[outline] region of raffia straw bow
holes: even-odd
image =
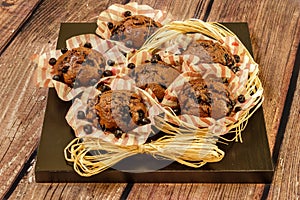
[[[119,146],[105,142],[100,139],[94,138],[76,138],[65,148],[64,153],[66,161],[73,163],[74,170],[81,176],[88,177],[99,173],[111,167],[120,161],[131,156],[144,153],[149,154],[155,157],[158,156],[162,157],[166,159],[173,160],[190,167],[198,168],[209,162],[219,162],[224,156],[224,152],[217,147],[216,142],[219,139],[215,137],[200,137],[194,134],[186,134],[182,135],[168,135],[161,138],[156,141],[137,146]],[[91,152],[98,152],[92,154]]]

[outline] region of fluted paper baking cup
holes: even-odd
[[[61,54],[60,50],[52,50],[54,51],[47,52],[39,56],[34,59],[37,64],[37,67],[35,75],[36,82],[39,87],[53,87],[55,88],[60,99],[67,101],[71,100],[86,89],[86,87],[71,88],[66,84],[52,79],[53,75],[53,67],[49,63],[49,58],[58,58]],[[77,47],[82,46],[87,42],[92,44],[93,50],[100,52],[106,60],[111,60],[115,62],[114,66],[105,65],[105,69],[110,70],[115,74],[122,68],[124,67],[124,63],[126,62],[126,58],[123,54],[124,50],[114,43],[110,41],[101,39],[97,35],[93,34],[85,34],[83,35],[79,35],[71,38],[66,41],[66,45],[68,49],[72,49]]]

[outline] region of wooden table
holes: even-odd
[[[170,12],[177,19],[197,18],[208,21],[229,22],[248,22],[255,60],[260,64],[260,75],[265,91],[265,99],[263,106],[266,122],[267,132],[275,168],[275,174],[272,184],[162,184],[105,184],[87,183],[83,184],[75,183],[35,183],[34,171],[36,152],[39,142],[47,98],[47,88],[37,88],[32,80],[35,66],[29,59],[34,53],[42,53],[55,48],[60,22],[95,22],[98,14],[113,3],[127,3],[127,1],[89,0],[82,1],[70,0],[2,0],[0,4],[0,28],[1,32],[0,43],[0,128],[1,132],[0,137],[0,198],[23,199],[115,199],[123,198],[134,199],[223,199],[297,199],[300,195],[299,179],[300,175],[300,148],[298,144],[300,140],[300,79],[299,75],[300,57],[299,41],[300,37],[300,22],[299,18],[300,4],[298,0],[267,0],[261,1],[243,0],[197,0],[182,1],[176,0],[146,0],[137,2]]]

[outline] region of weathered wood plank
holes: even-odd
[[[300,175],[300,155],[299,157],[300,148],[299,144],[300,138],[300,125],[299,121],[300,117],[300,75],[298,78],[297,85],[293,102],[291,108],[291,114],[287,126],[279,156],[278,163],[274,177],[273,182],[270,189],[269,195],[269,199],[299,199],[300,195],[299,179]]]
[[[295,53],[300,39],[299,18],[299,2],[292,0],[282,1],[241,1],[219,0],[214,2],[208,21],[244,21],[248,22],[250,31],[254,54],[254,58],[260,66],[260,76],[264,89],[265,100],[263,104],[269,142],[272,151],[279,125],[287,92],[295,58]]]
[[[28,18],[32,13],[33,11],[40,1],[41,0],[26,0],[28,1],[23,0],[19,1],[15,0],[2,0],[0,6],[0,29],[2,34],[0,40],[0,52],[2,52],[4,48],[22,25]]]
[[[60,21],[93,21],[100,10],[115,2],[101,1],[99,5],[95,5],[91,0],[85,2],[85,6],[71,1],[66,4],[62,1],[49,1],[44,2],[29,23],[25,26],[23,31],[15,39],[0,58],[1,63],[0,86],[0,106],[4,103],[9,106],[0,108],[0,120],[4,122],[0,126],[6,135],[0,135],[1,142],[0,153],[0,180],[2,184],[0,191],[0,196],[7,190],[34,148],[37,146],[45,105],[46,90],[35,88],[27,79],[33,75],[30,65],[22,60],[41,50],[46,51],[54,48],[59,28]],[[289,80],[295,57],[296,46],[299,41],[299,7],[295,1],[272,1],[254,2],[224,1],[214,1],[211,13],[208,18],[209,21],[245,21],[249,23],[255,58],[262,68],[261,76],[265,89],[266,100],[264,104],[264,109],[266,116],[269,138],[272,148],[275,139],[282,111]],[[150,197],[162,199],[196,199],[203,198],[218,199],[222,197],[226,199],[232,199],[238,197],[249,199],[259,199],[263,191],[263,184],[134,184],[128,199],[146,199]],[[26,175],[13,194],[11,198],[37,199],[41,197],[71,199],[72,195],[101,197],[106,198],[119,198],[125,185],[119,184],[36,184],[31,177]],[[204,17],[208,1],[204,4],[200,2],[168,1],[158,1],[151,0],[139,2],[161,9],[167,10],[180,19],[196,16],[200,19]],[[299,157],[289,161],[288,144],[283,149],[284,166],[291,170],[284,181],[278,181],[283,175],[283,169],[275,177],[274,188],[271,188],[272,197],[278,197],[280,192],[286,192],[280,197],[292,197],[297,186],[297,176],[293,177],[295,173],[299,173],[299,168],[291,167],[293,162],[299,162]],[[288,187],[289,179],[294,180],[294,185]],[[19,154],[15,154],[23,146],[25,146]],[[15,61],[8,60],[13,57],[18,59]],[[52,11],[49,16],[48,8]],[[8,77],[9,74],[17,77]],[[42,26],[45,30],[40,30]],[[29,137],[33,141],[28,141]]]
[[[274,145],[276,136],[282,113],[291,75],[295,60],[295,56],[300,37],[299,32],[299,4],[295,1],[243,1],[218,0],[213,3],[210,15],[209,13],[208,21],[231,22],[239,21],[248,22],[253,46],[255,60],[260,64],[261,71],[260,75],[265,91],[265,101],[263,106],[265,115],[269,142],[272,150]],[[236,199],[236,197],[243,199],[260,199],[264,190],[264,184],[190,184],[186,185],[166,184],[135,184],[130,194],[129,199],[146,199],[150,196],[154,198],[167,199],[198,199]],[[291,187],[292,191],[288,191],[289,177],[294,176],[292,173],[299,173],[299,168],[294,167],[291,173],[287,175],[286,182],[281,184],[287,187],[282,188],[287,196],[293,196],[297,182]],[[282,151],[288,151],[285,147]],[[175,192],[183,190],[183,192]]]
[[[82,184],[76,183],[38,183],[40,184],[35,183],[34,170],[32,168],[27,175],[23,178],[18,186],[14,192],[9,198],[14,200],[21,199],[30,199],[34,200],[39,199],[88,199],[86,200],[93,199],[119,199],[123,191],[123,187],[119,187],[127,184],[104,184],[86,183]]]
[[[42,88],[37,88],[32,80],[35,68],[35,65],[29,60],[33,54],[48,51],[55,48],[58,33],[61,22],[68,21],[95,21],[98,14],[107,7],[107,5],[115,2],[107,1],[101,1],[96,3],[92,0],[88,0],[83,3],[79,3],[76,1],[53,1],[47,0],[42,3],[29,21],[18,34],[6,49],[0,57],[0,93],[1,97],[0,102],[0,118],[1,122],[0,127],[1,131],[0,138],[1,142],[0,147],[0,200],[9,189],[24,165],[32,153],[38,146],[46,103],[47,90]],[[112,192],[118,194],[116,190],[123,190],[125,184],[116,184],[116,187],[109,187],[108,193]],[[39,191],[41,185],[37,184],[33,191]],[[62,188],[60,184],[57,188]],[[7,30],[2,33],[6,34]]]

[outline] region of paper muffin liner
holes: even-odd
[[[97,20],[97,24],[98,26],[95,33],[105,39],[110,39],[111,34],[107,25],[108,22],[119,22],[125,19],[124,14],[125,11],[129,11],[134,15],[142,15],[148,17],[161,24],[164,25],[171,21],[172,19],[171,15],[164,11],[158,10],[151,7],[147,5],[139,5],[139,4],[135,2],[131,2],[129,3],[124,5],[120,4],[114,4],[110,6],[104,11],[100,13]],[[128,49],[124,44],[124,48],[128,50]]]
[[[94,98],[102,92],[93,87],[86,89],[80,98],[75,99],[66,116],[67,123],[73,128],[76,137],[85,138],[97,138],[115,145],[126,146],[135,145],[139,145],[144,144],[152,130],[151,126],[153,125],[154,121],[154,116],[158,115],[163,111],[161,107],[154,101],[150,95],[145,95],[145,91],[142,90],[136,87],[134,81],[127,76],[122,76],[118,75],[116,76],[103,78],[99,83],[105,84],[110,87],[112,91],[117,90],[128,90],[133,91],[141,96],[148,110],[149,119],[151,120],[151,123],[146,125],[140,126],[128,132],[123,133],[122,137],[118,138],[112,133],[106,130],[104,131],[98,128],[86,119],[78,119],[77,116],[78,111],[81,111],[85,113],[88,106],[88,101]],[[92,131],[88,133],[83,130],[86,125],[92,126]]]
[[[36,56],[34,60],[37,64],[37,67],[35,75],[35,79],[37,83],[37,86],[42,87],[54,87],[56,90],[59,98],[65,101],[71,100],[78,95],[84,91],[86,87],[71,88],[66,84],[52,79],[53,75],[53,67],[49,63],[49,58],[58,58],[61,54],[60,50],[52,50],[54,51],[47,52],[39,56]],[[122,52],[125,52],[120,48],[121,47],[110,41],[101,39],[97,35],[93,34],[85,34],[83,35],[79,35],[71,38],[66,41],[66,47],[69,49],[77,48],[77,47],[82,46],[87,42],[91,43],[93,49],[101,53],[106,60],[112,60],[116,63],[113,67],[106,64],[105,69],[110,70],[116,75],[120,69],[124,67],[124,63],[126,62],[126,59]]]
[[[238,121],[238,120],[243,113],[256,104],[256,96],[252,96],[248,94],[245,87],[239,82],[239,78],[227,68],[223,66],[211,64],[209,67],[209,71],[202,70],[196,71],[188,71],[184,72],[167,88],[165,97],[162,102],[163,107],[173,107],[178,104],[176,100],[180,91],[181,91],[183,87],[188,81],[202,77],[204,80],[213,78],[217,80],[223,78],[227,78],[228,82],[228,89],[233,98],[236,99],[240,94],[244,95],[246,100],[244,103],[239,103],[237,100],[235,107],[241,107],[241,111],[237,112],[232,112],[231,115],[224,117],[220,119],[215,119],[211,117],[201,117],[187,114],[179,115],[178,118],[184,122],[185,122],[199,128],[209,128],[210,132],[216,135],[222,135],[228,132],[229,130],[227,126],[228,124],[232,124]],[[174,121],[173,118],[169,118],[167,114],[165,120],[175,124],[179,126],[178,122]]]

